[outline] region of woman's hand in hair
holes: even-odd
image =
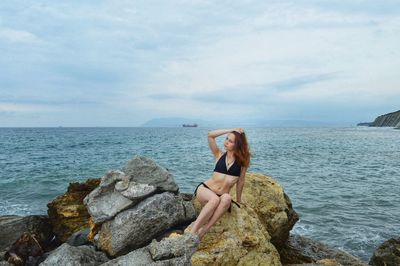
[[[244,129],[242,128],[237,128],[233,131],[239,132],[237,133],[243,134],[244,133]]]

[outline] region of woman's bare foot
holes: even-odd
[[[203,228],[203,227],[199,229],[197,233],[198,236],[201,241],[204,236],[206,232],[205,231]]]

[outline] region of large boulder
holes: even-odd
[[[164,168],[160,166],[153,160],[149,158],[142,156],[137,156],[132,159],[124,166],[122,170],[124,173],[132,178],[131,180],[141,184],[147,184],[156,187],[157,192],[162,192],[167,191],[177,194],[179,189],[171,173],[170,173]]]
[[[278,248],[284,245],[289,236],[289,233],[299,218],[298,214],[294,210],[289,198],[285,193],[283,187],[271,177],[255,173],[248,173],[245,178],[245,183],[242,195],[242,199],[245,204],[253,209],[256,213],[262,225],[268,232],[271,237],[271,242]],[[236,195],[236,189],[235,187],[231,189],[231,195],[234,199]]]
[[[154,240],[148,245],[142,248],[133,251],[123,256],[121,256],[102,265],[103,266],[128,266],[157,265],[190,265],[191,257],[196,250],[199,243],[199,240],[197,236],[192,234],[183,234],[185,235],[172,236],[164,239],[159,242]]]
[[[111,171],[101,178],[100,185],[95,189],[83,200],[87,208],[89,213],[92,218],[94,223],[101,223],[112,218],[120,212],[136,204],[144,198],[150,196],[155,192],[156,188],[153,186],[145,184],[141,184],[131,180],[132,178],[119,171]]]
[[[283,247],[279,250],[281,257],[282,263],[290,265],[292,264],[315,263],[319,263],[323,260],[334,260],[344,266],[367,266],[368,264],[364,262],[352,255],[348,253],[302,236],[291,235]]]
[[[293,209],[289,198],[284,192],[283,188],[273,178],[260,174],[252,173],[248,173],[245,178],[245,185],[242,194],[242,201],[246,204],[237,209],[236,205],[232,205],[232,213],[226,212],[204,237],[197,252],[192,256],[192,263],[195,265],[248,265],[252,264],[281,265],[279,254],[277,248],[283,246],[289,235],[290,231],[298,219],[298,215]],[[236,188],[232,187],[230,194],[234,200],[236,197]],[[193,201],[198,211],[202,210],[199,202],[196,199]]]
[[[67,192],[64,194],[59,196],[48,204],[48,213],[52,227],[57,236],[63,241],[66,241],[73,233],[89,226],[89,214],[83,203],[83,199],[95,188],[99,185],[100,181],[99,179],[89,179],[83,183],[70,183]]]
[[[370,265],[375,266],[396,266],[400,265],[400,237],[396,239],[394,238],[393,238],[386,241],[375,250],[371,259],[370,260]]]
[[[94,266],[103,264],[109,260],[105,254],[99,251],[96,251],[93,246],[83,246],[75,247],[65,243],[52,252],[46,259],[46,260],[39,264],[41,266],[52,266],[56,265],[71,266]]]
[[[277,265],[281,265],[279,254],[274,245],[270,242],[271,238],[258,217],[257,213],[250,207],[243,206],[239,208],[232,206],[232,211],[225,213],[203,238],[198,249],[194,254],[191,261],[193,265],[268,265],[272,266]],[[195,199],[195,207],[199,210],[201,206]],[[192,225],[185,230],[190,231]]]
[[[192,221],[195,217],[186,215],[191,212],[186,210],[187,206],[181,197],[168,192],[160,194],[156,194],[142,201],[138,204],[118,214],[111,220],[103,223],[100,230],[93,240],[99,248],[105,251],[112,256],[116,256],[121,255],[138,248],[142,247],[150,242],[154,238],[161,234],[165,231],[174,226]]]
[[[6,216],[0,216],[0,251],[4,251],[10,247],[16,241],[20,238],[22,234],[26,232],[35,235],[37,240],[39,241],[42,246],[49,246],[54,236],[47,216],[35,215],[23,217],[19,216],[11,215]]]

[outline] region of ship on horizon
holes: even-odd
[[[193,124],[182,124],[182,127],[197,127],[199,126],[195,123]]]

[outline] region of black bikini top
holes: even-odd
[[[240,176],[241,168],[241,167],[236,160],[234,162],[232,166],[227,171],[226,162],[226,157],[227,153],[224,153],[219,159],[216,164],[214,170],[214,172],[218,172],[220,173],[229,175],[234,176]]]

